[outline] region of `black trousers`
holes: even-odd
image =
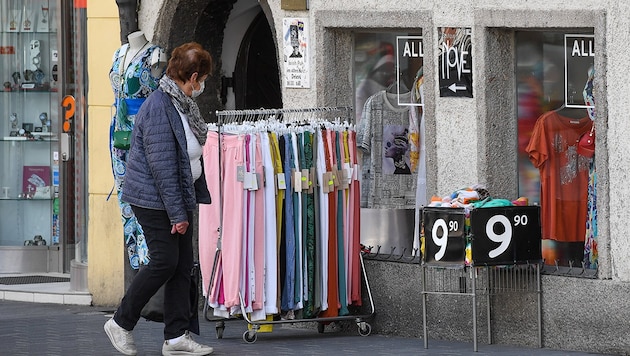
[[[191,279],[191,271],[194,262],[192,241],[193,225],[193,211],[188,211],[188,218],[189,226],[185,235],[177,234],[171,234],[171,224],[166,211],[141,208],[136,206],[132,206],[133,211],[143,229],[148,248],[150,261],[146,267],[141,268],[132,281],[125,294],[114,316],[116,323],[127,330],[133,330],[139,319],[141,311],[145,305],[164,283],[164,339],[170,339],[183,335],[190,325],[190,299],[189,295]]]

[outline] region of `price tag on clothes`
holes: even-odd
[[[323,193],[329,193],[334,191],[334,182],[332,176],[332,172],[327,172],[323,173],[323,184],[322,189]]]
[[[277,176],[277,186],[279,190],[286,190],[286,186],[285,175],[284,173],[278,173]]]
[[[294,192],[300,193],[302,190],[302,175],[301,171],[293,169],[292,170],[292,176],[293,188]]]
[[[348,173],[348,172],[347,168],[343,168],[342,170],[338,171],[338,174],[340,174],[340,180],[339,178],[340,184],[340,189],[345,190],[349,188]]]
[[[465,219],[464,210],[459,208],[424,207],[422,223],[423,222],[425,250],[423,260],[425,263],[438,264],[465,264]]]
[[[254,172],[245,172],[244,175],[244,179],[243,186],[244,184],[244,189],[252,191],[258,190],[260,185],[260,175]]]
[[[240,182],[244,182],[245,180],[245,167],[243,166],[237,166],[237,181]]]
[[[309,172],[308,169],[302,169],[301,172],[301,179],[300,177],[301,182],[300,182],[302,190],[308,190],[309,186],[308,181],[309,176]]]
[[[340,173],[335,166],[334,168],[333,166],[332,173],[332,177],[333,183],[335,188],[339,187],[341,178]]]
[[[472,259],[474,265],[506,265],[541,261],[541,235],[540,206],[512,206],[507,207],[478,208],[471,211]]]

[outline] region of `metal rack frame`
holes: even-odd
[[[422,296],[424,349],[428,349],[427,304],[428,295],[440,295],[467,296],[471,297],[472,307],[472,319],[473,347],[474,351],[478,352],[477,333],[477,296],[485,296],[487,311],[488,344],[492,344],[492,308],[491,297],[496,295],[513,294],[537,294],[537,329],[538,347],[542,347],[542,314],[541,263],[534,263],[499,266],[475,266],[455,265],[447,266],[422,263]]]

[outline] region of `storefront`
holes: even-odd
[[[210,121],[216,121],[215,110],[283,107],[292,108],[352,106],[355,124],[386,111],[408,112],[407,121],[379,125],[363,153],[371,158],[370,172],[363,173],[362,207],[372,209],[413,209],[430,204],[432,196],[445,197],[460,189],[481,186],[493,197],[512,201],[521,197],[541,208],[543,237],[542,316],[544,347],[613,353],[628,349],[628,312],[621,302],[630,290],[630,244],[625,237],[623,203],[630,195],[624,185],[630,158],[624,150],[630,125],[624,118],[624,99],[630,90],[622,64],[630,51],[626,48],[629,6],[584,0],[567,5],[559,1],[511,4],[496,0],[473,4],[451,1],[394,4],[365,1],[312,4],[284,1],[181,1],[142,3],[139,12],[139,28],[167,52],[181,43],[194,40],[210,50],[220,63],[200,102]],[[420,336],[420,270],[415,259],[368,260],[366,264],[374,291],[377,313],[374,332]],[[532,328],[538,316],[527,307],[528,295],[493,298],[495,327],[493,342],[537,345]],[[470,340],[470,320],[461,320],[470,306],[455,299],[429,299],[430,315],[441,321],[432,327],[430,337]],[[413,246],[418,248],[418,225],[414,226]],[[389,251],[385,235],[380,243]],[[105,303],[117,303],[115,296]]]
[[[0,131],[0,155],[2,164],[0,206],[0,273],[74,272],[87,261],[85,198],[85,162],[84,153],[85,95],[86,68],[81,64],[85,62],[85,4],[81,2],[0,0],[1,15],[0,20],[0,71],[3,83],[1,112],[4,119]],[[78,286],[86,287],[84,273],[77,275]]]

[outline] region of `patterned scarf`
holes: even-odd
[[[168,94],[171,98],[171,100],[178,110],[186,116],[191,129],[201,146],[205,144],[207,137],[207,125],[201,116],[198,105],[194,100],[183,93],[174,80],[165,75],[160,80],[160,86],[164,92]]]

